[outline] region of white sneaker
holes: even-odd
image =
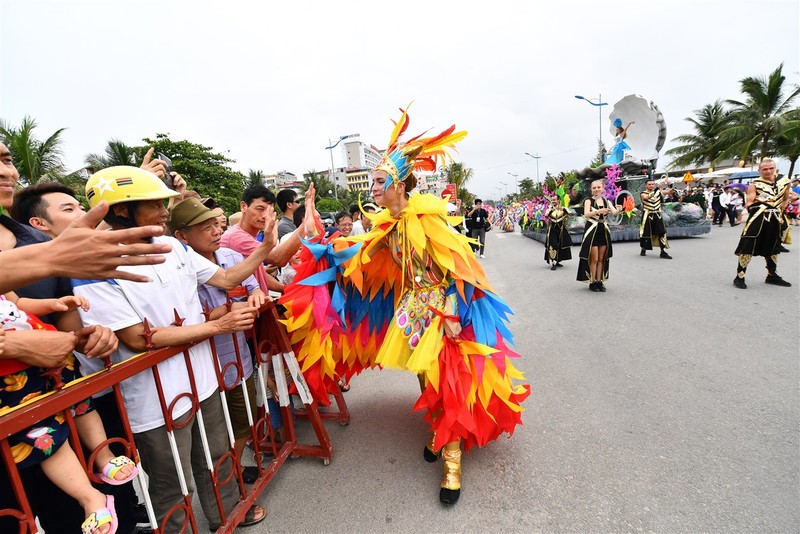
[[[480,254],[480,258],[485,258],[485,255],[484,254]]]

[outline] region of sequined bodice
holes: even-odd
[[[775,209],[779,208],[784,199],[784,193],[786,189],[784,184],[772,183],[759,179],[752,182],[756,190],[756,196],[752,205],[754,207],[762,204],[768,208]]]
[[[420,253],[409,243],[404,259],[403,250],[403,238],[401,230],[397,229],[387,236],[389,247],[392,252],[392,259],[404,270],[406,287],[415,289],[433,287],[441,284],[445,278],[441,268],[434,263],[428,252],[424,250]]]

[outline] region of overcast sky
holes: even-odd
[[[359,132],[363,141],[384,149],[398,108],[412,101],[410,133],[456,125],[469,131],[456,156],[475,172],[469,190],[489,199],[514,190],[514,175],[536,178],[536,162],[524,152],[539,153],[539,174],[585,167],[595,154],[599,125],[597,109],[573,97],[578,94],[613,103],[632,93],[654,101],[666,119],[669,140],[690,130],[684,119],[716,98],[739,98],[739,80],[748,76],[765,76],[783,62],[788,83],[798,84],[800,9],[798,0],[508,1],[415,1],[169,2],[0,0],[0,118],[17,125],[26,114],[37,119],[40,139],[65,126],[65,161],[70,168],[80,168],[87,153],[101,152],[112,137],[134,145],[158,132],[210,146],[236,160],[235,170],[288,171],[296,174],[329,168],[328,139]],[[609,142],[608,123],[604,116],[603,139]],[[669,162],[662,156],[659,169]]]

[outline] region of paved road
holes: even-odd
[[[410,410],[419,392],[415,376],[392,371],[370,372],[356,378],[346,396],[353,417],[350,426],[327,425],[336,451],[330,466],[308,459],[291,460],[263,495],[271,516],[253,532],[792,532],[800,532],[800,444],[798,438],[800,403],[798,366],[800,255],[797,244],[779,260],[779,272],[795,285],[791,289],[764,285],[763,259],[752,262],[746,292],[732,287],[736,260],[733,254],[739,230],[725,226],[706,236],[673,241],[671,262],[652,255],[641,259],[636,243],[615,244],[607,293],[593,293],[575,280],[577,260],[552,273],[543,261],[543,245],[518,234],[489,233],[485,268],[496,289],[516,311],[512,325],[523,360],[520,366],[534,388],[524,415],[525,426],[513,436],[471,453],[465,460],[463,496],[455,508],[443,508],[437,501],[440,464],[425,464],[421,453],[427,430],[422,418]]]

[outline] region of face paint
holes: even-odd
[[[383,192],[385,192],[389,186],[393,183],[393,178],[391,175],[387,175],[387,179],[383,187]]]

